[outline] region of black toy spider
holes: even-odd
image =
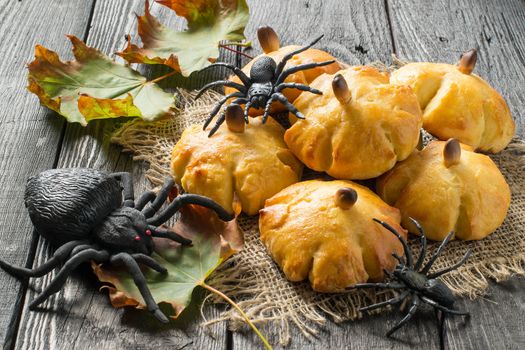
[[[135,203],[130,173],[108,173],[92,169],[76,169],[55,169],[42,172],[28,180],[25,193],[25,204],[37,232],[58,247],[52,258],[34,269],[13,266],[0,259],[0,267],[14,276],[21,278],[44,276],[62,263],[64,264],[54,279],[31,303],[29,308],[33,309],[59,290],[66,281],[69,274],[80,264],[91,260],[100,263],[120,264],[127,268],[139,290],[149,311],[161,322],[167,323],[168,319],[160,310],[152,296],[140,267],[139,263],[161,273],[167,273],[166,269],[160,265],[150,256],[153,251],[153,237],[161,237],[171,239],[183,245],[190,245],[191,241],[171,231],[157,227],[168,221],[183,205],[196,204],[213,209],[222,220],[229,221],[234,217],[209,198],[192,194],[184,194],[177,197],[164,209],[159,211],[171,192],[174,185],[173,179],[168,177],[158,194],[152,191],[145,192]]]
[[[251,68],[249,77],[240,69],[230,64],[220,62],[208,66],[213,67],[221,66],[230,69],[238,76],[243,85],[227,80],[222,80],[213,82],[206,85],[198,92],[196,98],[199,98],[204,92],[210,88],[221,85],[231,87],[239,91],[224,96],[216,105],[212,110],[203,127],[204,131],[220,110],[223,104],[230,98],[237,98],[230,104],[245,104],[244,112],[245,122],[248,123],[249,113],[249,108],[264,108],[262,123],[264,124],[268,117],[271,105],[274,101],[278,101],[284,105],[288,110],[299,118],[304,119],[302,113],[280,92],[287,88],[292,88],[317,94],[322,94],[322,92],[303,84],[297,83],[284,83],[284,81],[289,75],[299,71],[332,64],[335,60],[320,62],[307,63],[295,66],[284,70],[286,63],[295,55],[308,49],[318,42],[323,36],[322,34],[308,45],[298,49],[285,55],[278,65],[271,57],[263,56],[256,60]],[[225,112],[222,112],[208,136],[211,137],[225,120]]]
[[[468,312],[459,311],[452,308],[455,301],[455,297],[449,288],[441,281],[437,277],[456,269],[466,262],[472,252],[469,248],[461,260],[452,266],[433,273],[428,273],[432,266],[452,237],[453,232],[449,233],[427,263],[422,267],[426,254],[427,242],[423,229],[416,220],[411,219],[419,232],[422,248],[416,262],[414,264],[412,253],[405,239],[390,225],[377,219],[373,219],[394,234],[402,244],[405,254],[404,258],[395,253],[391,254],[398,262],[393,272],[385,270],[385,274],[394,281],[383,283],[367,283],[357,284],[348,288],[387,288],[403,290],[400,294],[394,298],[359,309],[360,312],[372,310],[388,305],[396,305],[411,297],[412,301],[408,312],[403,319],[387,332],[388,338],[411,319],[422,302],[433,306],[438,316],[441,348],[443,348],[445,314],[469,316]]]

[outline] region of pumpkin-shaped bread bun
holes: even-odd
[[[390,225],[406,239],[406,232],[400,225],[400,214],[398,210],[389,206],[370,190],[353,182],[341,180],[327,181],[311,180],[297,183],[286,188],[266,201],[265,207],[260,212],[259,226],[261,239],[274,259],[290,281],[301,281],[308,278],[313,289],[320,292],[338,292],[351,285],[367,281],[378,281],[384,278],[384,269],[391,270],[396,265],[391,253],[403,254],[403,250],[398,238],[372,219],[377,219]]]
[[[255,57],[247,64],[241,70],[250,77],[250,71],[253,64],[260,56],[270,56],[277,64],[282,60],[285,55],[302,47],[297,45],[292,45],[281,47],[277,34],[269,27],[261,27],[257,32],[258,38],[264,53]],[[332,74],[343,68],[339,62],[335,62],[329,65],[314,68],[306,70],[302,70],[288,76],[285,80],[286,83],[297,83],[309,85],[315,78],[324,73]],[[311,48],[293,56],[287,63],[284,69],[286,69],[303,64],[310,63],[318,63],[327,61],[336,60],[333,56],[322,50]],[[296,89],[288,88],[281,91],[291,103],[300,95],[301,91]],[[271,113],[276,113],[286,111],[286,108],[279,102],[274,102],[270,110]],[[249,115],[261,115],[264,109],[255,109],[251,108]],[[225,95],[238,91],[232,88],[225,87]],[[237,83],[242,83],[235,74],[228,79]]]
[[[470,146],[460,144],[454,139],[447,141],[432,141],[423,150],[415,152],[407,159],[377,180],[377,192],[384,201],[402,211],[402,225],[411,232],[417,232],[409,217],[413,218],[421,224],[428,238],[435,240],[443,240],[449,232],[455,231],[455,238],[466,240],[479,240],[493,232],[504,220],[510,204],[511,195],[509,187],[500,171],[488,156],[474,152]]]
[[[421,113],[417,99],[408,86],[390,84],[388,75],[371,67],[361,66],[353,66],[334,75],[325,74],[315,79],[311,86],[322,91],[324,95],[317,95],[304,93],[293,103],[306,118],[297,121],[285,132],[285,141],[292,152],[307,166],[317,171],[324,171],[337,179],[364,179],[376,177],[391,169],[395,163],[408,157],[418,144],[420,128],[422,124]]]
[[[248,126],[244,124],[243,113],[239,106],[228,108],[226,122],[221,126],[213,137],[209,138],[207,132],[203,131],[201,125],[194,125],[185,130],[172,152],[171,171],[176,181],[185,191],[210,197],[232,213],[233,211],[234,192],[238,195],[242,209],[247,215],[255,215],[263,207],[265,200],[300,179],[303,166],[287,148],[283,140],[284,129],[276,122],[270,119],[263,126],[260,118],[253,118]],[[231,120],[229,110],[236,109],[236,120]]]
[[[423,114],[423,127],[431,134],[442,140],[454,138],[481,151],[495,153],[505,148],[514,135],[515,125],[507,105],[502,96],[483,79],[472,73],[476,59],[476,51],[472,50],[463,55],[458,65],[431,63],[409,63],[392,73],[391,81],[400,84],[405,84],[411,86],[418,98]]]

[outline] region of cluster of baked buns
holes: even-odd
[[[307,84],[320,91],[323,95],[287,90],[287,97],[306,118],[297,119],[290,115],[293,125],[286,130],[271,118],[264,124],[255,115],[246,126],[239,106],[228,107],[226,123],[211,137],[197,125],[186,130],[173,150],[172,171],[175,178],[185,191],[209,196],[231,211],[235,196],[239,198],[243,212],[250,216],[259,213],[260,237],[289,280],[296,281],[309,279],[314,291],[336,292],[356,283],[383,279],[384,270],[394,268],[393,251],[402,256],[403,251],[398,239],[372,219],[384,220],[406,237],[408,232],[417,233],[410,218],[419,222],[430,240],[443,240],[451,230],[457,239],[478,240],[492,233],[503,222],[510,204],[510,189],[496,165],[485,153],[496,153],[505,148],[514,135],[514,124],[505,99],[483,79],[472,73],[476,62],[476,51],[469,51],[463,55],[457,65],[434,63],[410,63],[389,74],[367,66],[349,66],[338,63],[290,75],[286,81]],[[288,62],[288,66],[334,59],[322,50],[307,49]],[[278,60],[296,47],[282,47],[259,37],[266,55]],[[335,179],[330,181],[314,180],[300,182],[303,166],[326,173]],[[420,133],[423,128],[437,139],[421,149]],[[350,180],[376,179],[375,192]],[[274,114],[282,110],[278,102],[271,106]],[[249,72],[249,65],[242,70]]]

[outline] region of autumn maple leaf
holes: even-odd
[[[171,114],[174,106],[174,95],[162,90],[158,85],[142,76],[131,68],[118,64],[98,50],[88,46],[75,36],[68,36],[73,46],[74,61],[62,62],[57,53],[39,45],[35,46],[35,59],[28,66],[28,89],[39,97],[41,103],[65,117],[70,122],[77,122],[85,126],[90,120],[123,117],[140,117],[146,120],[152,120]]]
[[[142,48],[135,45],[128,38],[128,45],[119,55],[131,63],[162,64],[169,66],[187,76],[194,72],[204,68],[216,60],[219,55],[219,45],[222,40],[240,41],[245,38],[243,32],[249,18],[249,10],[245,0],[157,0],[158,3],[168,7],[187,20],[189,28],[185,31],[175,31],[161,24],[151,13],[149,9],[149,0],[145,4],[145,14],[138,17],[138,32],[143,44]]]

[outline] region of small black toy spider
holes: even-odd
[[[299,71],[310,69],[331,64],[335,62],[334,60],[301,64],[284,70],[286,63],[294,56],[308,49],[318,42],[323,36],[322,34],[308,45],[298,49],[285,55],[278,65],[271,57],[263,56],[256,60],[251,68],[249,77],[240,69],[230,64],[220,62],[213,64],[207,67],[214,67],[221,66],[232,70],[242,82],[242,85],[228,80],[222,80],[213,82],[206,85],[198,92],[196,98],[199,98],[204,92],[210,88],[221,85],[231,87],[239,91],[224,96],[216,105],[212,110],[203,127],[204,130],[221,109],[222,105],[230,98],[237,98],[230,104],[245,104],[244,112],[245,122],[248,123],[250,108],[264,108],[262,123],[264,124],[268,117],[272,103],[278,101],[283,104],[286,108],[298,118],[304,119],[303,114],[280,92],[287,88],[292,88],[317,94],[322,94],[322,92],[307,85],[296,83],[284,83],[285,79],[290,75]],[[222,112],[208,136],[211,137],[225,120],[225,112]]]
[[[42,172],[28,180],[25,193],[25,204],[32,222],[37,232],[58,247],[52,258],[34,269],[13,266],[0,259],[0,267],[16,277],[22,278],[43,276],[64,263],[57,275],[43,291],[28,306],[32,310],[61,288],[73,270],[80,264],[91,260],[96,262],[124,265],[132,276],[149,310],[159,321],[167,323],[168,319],[160,310],[152,296],[140,267],[139,263],[161,273],[167,273],[166,269],[149,256],[153,251],[153,237],[167,238],[185,245],[191,245],[191,241],[169,230],[158,227],[170,219],[183,205],[196,204],[212,209],[224,221],[232,220],[233,216],[210,198],[192,194],[184,194],[177,197],[165,208],[159,211],[174,187],[174,180],[169,176],[158,193],[151,191],[146,192],[135,202],[134,197],[132,179],[129,173],[108,173],[92,169],[78,168],[74,169],[55,169]]]
[[[416,262],[414,264],[412,253],[405,239],[391,226],[385,222],[373,219],[395,235],[402,244],[405,256],[401,257],[395,253],[391,255],[399,262],[392,272],[385,270],[385,274],[394,281],[383,283],[367,283],[357,284],[348,288],[387,288],[403,290],[399,295],[389,300],[358,309],[360,312],[372,310],[388,305],[396,305],[411,297],[412,301],[408,312],[403,319],[387,332],[388,338],[409,321],[413,316],[422,302],[431,305],[436,311],[440,329],[440,338],[441,348],[444,348],[444,328],[445,314],[454,315],[469,316],[469,313],[452,309],[456,299],[450,289],[441,281],[437,277],[456,269],[466,262],[472,252],[469,248],[461,260],[452,266],[432,273],[428,273],[433,264],[443,251],[445,247],[453,236],[453,232],[449,233],[427,263],[422,267],[426,255],[427,241],[423,229],[416,220],[411,219],[419,232],[422,248]]]

